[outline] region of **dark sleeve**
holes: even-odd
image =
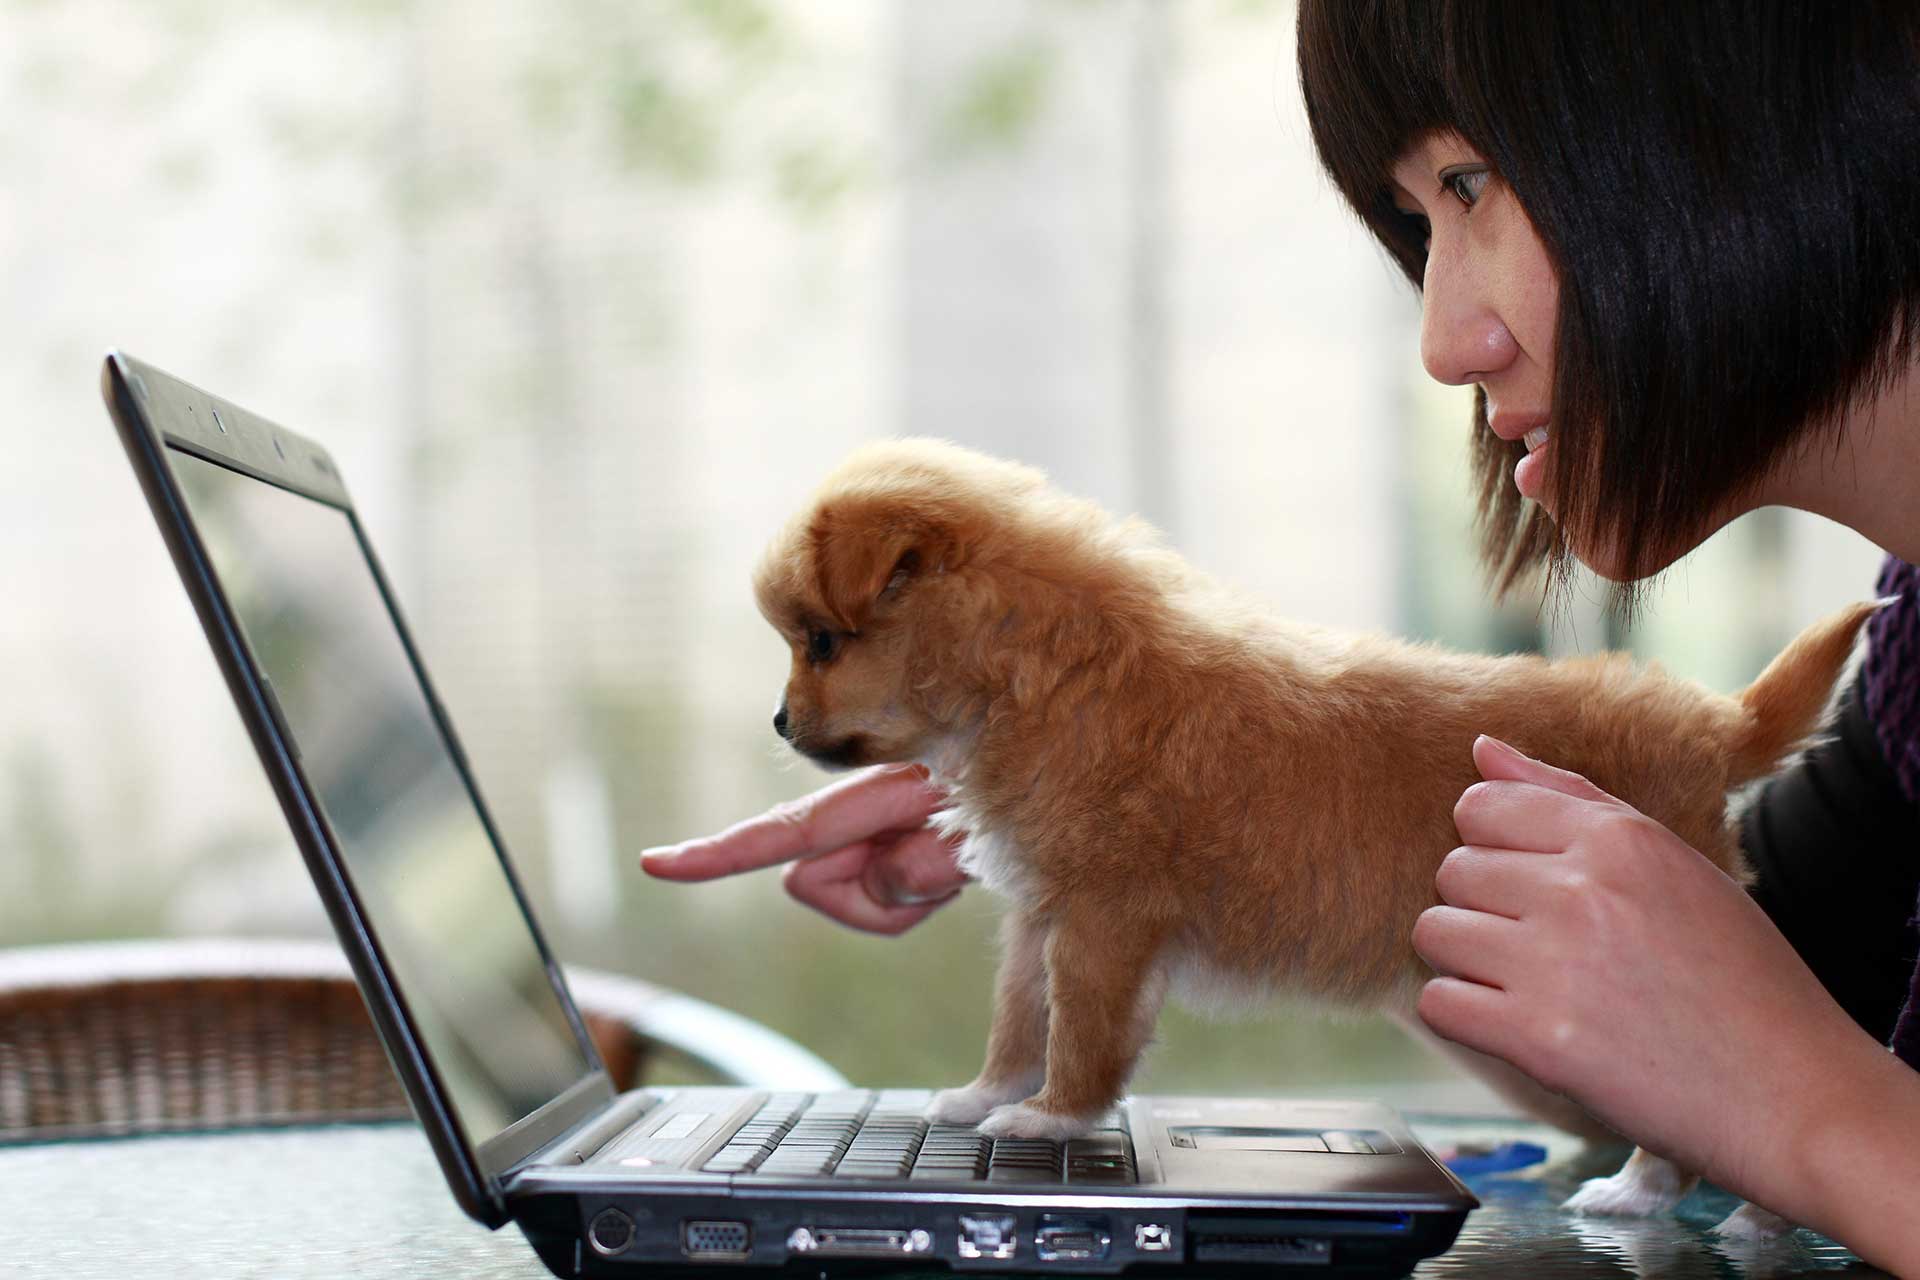
[[[1741,818],[1741,843],[1757,875],[1753,896],[1839,1004],[1870,1034],[1885,1044],[1909,993],[1920,945],[1914,919],[1920,888],[1920,811],[1905,796],[1863,709],[1861,683],[1858,678],[1843,696],[1833,736],[1768,783]]]

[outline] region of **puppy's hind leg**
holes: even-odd
[[[1605,1178],[1589,1179],[1562,1207],[1573,1213],[1618,1216],[1650,1216],[1669,1211],[1694,1188],[1700,1178],[1667,1160],[1637,1147],[1618,1174]]]
[[[1003,948],[985,1065],[974,1081],[964,1087],[942,1090],[933,1097],[924,1114],[935,1123],[974,1125],[986,1117],[994,1108],[1029,1097],[1040,1088],[1044,1080],[1048,1030],[1047,992],[1045,960],[1047,925],[1035,915],[1013,911],[1002,922]]]
[[[1725,1239],[1764,1244],[1795,1230],[1796,1224],[1751,1202],[1746,1202],[1712,1229],[1711,1233]]]
[[[1120,1095],[1155,1026],[1167,983],[1158,963],[1161,937],[1128,921],[1088,912],[1069,915],[1056,923],[1046,945],[1049,1014],[1044,1088],[1027,1102],[998,1108],[978,1128],[989,1136],[1059,1140],[1086,1133]]]

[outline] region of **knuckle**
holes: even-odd
[[[1454,819],[1457,827],[1463,820],[1470,820],[1484,812],[1491,790],[1486,782],[1473,784],[1464,790],[1456,802],[1453,812]]]
[[[1420,1019],[1435,1031],[1443,1035],[1452,1024],[1453,1006],[1448,985],[1436,979],[1429,981],[1424,985],[1416,1002],[1416,1012]]]
[[[1435,887],[1443,899],[1451,901],[1463,887],[1463,879],[1471,868],[1472,852],[1464,846],[1454,849],[1445,855],[1435,873]]]
[[[1515,1064],[1542,1086],[1552,1091],[1564,1093],[1572,1082],[1569,1067],[1581,1054],[1581,1035],[1577,1021],[1560,1012],[1536,1020]]]
[[[1667,831],[1661,824],[1631,808],[1621,807],[1609,813],[1596,830],[1608,853],[1607,865],[1614,870],[1625,870],[1642,864],[1644,859],[1657,855],[1668,837]]]
[[[1582,866],[1575,864],[1560,868],[1557,880],[1557,889],[1563,898],[1578,903],[1590,901],[1594,896],[1596,885],[1590,872]]]
[[[1445,931],[1445,917],[1441,907],[1429,907],[1416,918],[1412,932],[1411,940],[1415,950],[1425,958],[1429,958],[1443,938]]]
[[[767,813],[768,819],[777,824],[792,828],[799,834],[804,835],[811,821],[813,812],[813,799],[809,796],[781,802],[773,806]]]
[[[1658,825],[1636,810],[1622,806],[1609,811],[1602,821],[1602,828],[1623,842],[1635,844],[1643,843]]]

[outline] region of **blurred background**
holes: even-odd
[[[1066,487],[1156,522],[1189,557],[1299,618],[1496,652],[1626,647],[1721,690],[1741,686],[1800,625],[1871,588],[1878,552],[1818,518],[1768,510],[1736,523],[1669,575],[1631,635],[1609,626],[1594,588],[1556,625],[1529,600],[1494,608],[1474,567],[1465,461],[1470,392],[1432,384],[1418,362],[1418,301],[1318,174],[1298,97],[1286,0],[564,0],[147,0],[0,3],[1,386],[11,418],[0,495],[0,939],[10,944],[156,935],[327,935],[320,906],[99,400],[98,362],[115,345],[322,441],[342,465],[554,949],[566,960],[639,974],[765,1021],[865,1082],[944,1086],[971,1077],[985,1042],[997,905],[978,888],[899,940],[858,936],[787,901],[773,873],[698,887],[650,882],[636,870],[640,848],[718,829],[823,780],[782,753],[768,725],[788,656],[752,607],[747,577],[760,545],[847,447],[881,434],[935,434],[1039,464]],[[1443,1096],[1448,1070],[1385,1024],[1282,1003],[1228,1022],[1171,1010],[1136,1088],[1252,1092],[1288,1088]]]

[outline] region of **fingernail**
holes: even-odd
[[[1481,734],[1478,739],[1491,744],[1497,749],[1517,759],[1529,759],[1525,755],[1509,744],[1488,734]]]
[[[868,894],[886,906],[901,907],[917,906],[938,898],[941,894],[918,894],[910,890],[903,881],[883,864],[871,864],[867,884]]]
[[[661,846],[644,849],[640,855],[642,863],[653,861],[657,862],[669,860],[678,854],[680,846]]]

